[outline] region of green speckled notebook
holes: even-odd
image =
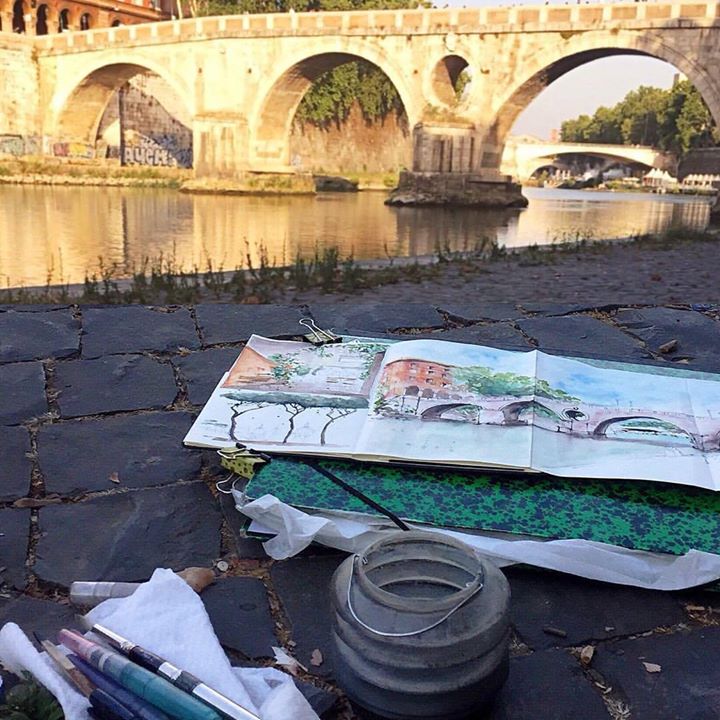
[[[680,555],[692,549],[720,553],[720,493],[693,488],[641,481],[579,480],[538,475],[492,474],[465,471],[424,469],[327,460],[320,464],[366,495],[406,520],[447,527],[499,531],[550,538],[579,538],[618,545],[629,548]],[[248,484],[247,492],[251,498],[272,494],[287,503],[301,508],[349,511],[375,514],[371,508],[300,461],[288,459],[275,459]]]

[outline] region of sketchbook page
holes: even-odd
[[[505,424],[506,408],[518,402],[531,402],[534,385],[535,352],[515,352],[438,340],[414,340],[398,343],[388,349],[371,393],[368,418],[356,451],[362,457],[473,465],[498,465],[524,469],[529,467],[531,456],[531,425],[521,423]]]
[[[534,417],[532,464],[534,469],[562,476],[631,479],[670,482],[709,489],[713,487],[712,475],[704,452],[698,442],[698,430],[689,387],[688,373],[654,366],[568,358],[538,353],[538,385]]]
[[[229,371],[221,381],[185,439],[186,444],[221,448],[240,442],[255,448],[275,452],[351,455],[366,418],[370,388],[388,343],[365,339],[354,339],[347,343],[318,346],[300,342],[270,340],[259,336],[252,336]]]

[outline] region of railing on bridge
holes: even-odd
[[[117,44],[126,45],[201,39],[209,37],[240,37],[292,35],[363,34],[375,35],[406,34],[465,33],[579,30],[623,28],[706,26],[718,23],[720,8],[716,0],[675,0],[671,2],[627,2],[563,6],[559,5],[404,10],[253,14],[218,16],[150,23],[42,36],[33,39],[39,48],[46,51],[91,48]]]

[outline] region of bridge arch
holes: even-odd
[[[602,437],[607,435],[612,426],[630,421],[646,421],[650,422],[661,423],[669,428],[674,428],[678,434],[686,436],[693,447],[699,448],[699,444],[698,439],[692,431],[673,422],[671,422],[655,417],[643,415],[628,415],[608,418],[600,422],[592,431],[592,435],[596,437]],[[648,428],[642,431],[647,432],[649,436],[648,441],[651,441],[652,434]],[[662,432],[658,429],[658,433]]]
[[[112,61],[98,60],[92,69],[85,69],[81,76],[61,81],[51,104],[52,114],[47,134],[56,140],[94,144],[103,114],[114,93],[138,73],[151,72],[158,76],[170,86],[192,116],[196,114],[192,97],[182,81],[175,77],[172,72],[152,61],[133,53],[132,61],[119,58]]]
[[[596,158],[603,161],[603,168],[607,168],[617,164],[630,165],[640,165],[649,170],[654,167],[663,168],[660,163],[649,164],[646,162],[636,159],[630,156],[624,156],[620,154],[614,155],[590,151],[581,152],[577,151],[571,152],[563,152],[555,154],[551,156],[540,156],[527,159],[521,168],[518,164],[517,176],[522,181],[526,180],[534,175],[539,169],[552,166],[557,167],[559,161],[564,157],[576,155],[584,155],[589,157]]]
[[[310,52],[307,47],[301,51],[296,51],[290,58],[267,83],[263,79],[263,85],[270,88],[261,95],[254,110],[250,124],[251,146],[260,162],[264,160],[273,164],[290,166],[289,143],[292,123],[299,104],[314,82],[323,74],[349,62],[365,61],[375,66],[387,76],[397,91],[411,127],[419,120],[422,103],[421,98],[416,98],[406,78],[406,73],[392,61],[379,44],[359,38],[343,38],[319,37],[313,39]]]
[[[524,400],[510,403],[500,409],[503,415],[503,423],[508,425],[517,424],[527,424],[520,418],[523,413],[528,411],[539,412],[547,416],[559,421],[563,419],[554,411],[550,408],[536,400]]]
[[[474,412],[477,418],[484,408],[476,404],[467,402],[452,402],[450,403],[443,403],[429,407],[422,411],[420,416],[422,420],[430,421],[433,420],[447,420],[451,418],[444,418],[445,413],[453,411],[457,411],[463,408],[467,408],[470,412]]]
[[[595,60],[620,55],[633,55],[651,57],[667,62],[684,74],[697,89],[703,98],[716,122],[720,125],[720,87],[707,69],[699,66],[688,55],[672,45],[672,40],[661,39],[657,33],[612,32],[607,30],[599,39],[596,34],[579,33],[553,46],[549,43],[541,51],[534,53],[517,74],[518,80],[501,95],[494,104],[495,108],[486,137],[486,143],[495,149],[488,164],[499,163],[508,134],[519,115],[546,87],[570,71]]]

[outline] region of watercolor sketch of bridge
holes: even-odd
[[[268,451],[342,456],[366,460],[392,460],[472,466],[507,467],[581,477],[616,477],[665,481],[720,489],[720,376],[666,368],[553,356],[537,351],[517,352],[436,340],[388,341],[362,338],[320,348],[307,343],[270,340],[253,336],[219,384],[186,438],[188,444],[222,448],[240,442]]]
[[[396,419],[414,418],[423,421],[466,423],[511,426],[530,425],[547,430],[598,439],[607,438],[672,445],[689,445],[699,450],[716,451],[720,448],[720,417],[700,417],[684,412],[614,403],[610,405],[592,404],[552,386],[545,380],[509,372],[494,372],[492,368],[484,366],[459,367],[415,358],[403,358],[384,364],[373,408],[373,415]]]

